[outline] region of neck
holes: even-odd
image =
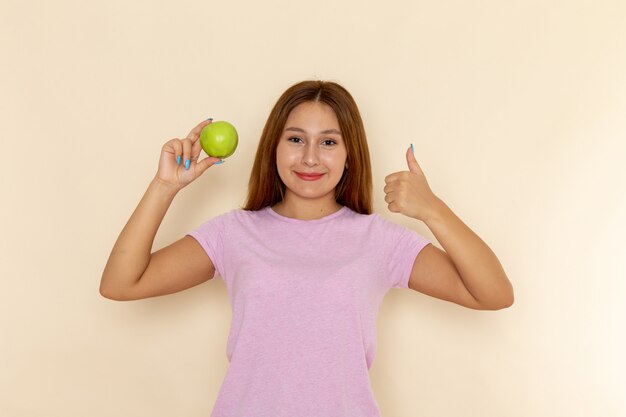
[[[339,210],[342,206],[334,200],[334,196],[330,194],[329,198],[319,199],[313,200],[300,198],[296,196],[293,196],[288,193],[282,201],[274,205],[272,208],[276,213],[286,217],[302,220],[313,220],[322,218],[331,214]]]

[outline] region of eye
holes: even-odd
[[[289,136],[288,141],[295,143],[303,142],[302,141],[302,139],[298,137],[290,137]]]
[[[337,142],[335,140],[331,139],[327,139],[322,142],[325,146],[331,146],[336,144]]]

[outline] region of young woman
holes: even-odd
[[[233,312],[227,348],[230,365],[213,410],[212,417],[267,416],[380,416],[371,388],[368,371],[375,356],[377,311],[385,293],[392,288],[407,288],[474,309],[500,310],[513,304],[513,289],[495,254],[431,190],[410,146],[406,153],[408,170],[387,175],[384,191],[389,210],[425,222],[444,250],[438,249],[420,235],[371,213],[372,180],[368,147],[361,117],[352,96],[341,86],[333,82],[305,81],[290,87],[277,101],[263,130],[249,183],[248,198],[244,207],[213,218],[170,245],[151,254],[154,237],[167,209],[178,192],[220,160],[210,156],[200,161],[199,133],[211,120],[200,123],[183,139],[172,139],[163,146],[157,174],[115,244],[102,276],[100,291],[103,296],[115,300],[132,300],[178,292],[219,275],[225,280]]]

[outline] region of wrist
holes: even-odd
[[[449,207],[441,199],[437,198],[432,203],[430,212],[428,216],[424,221],[429,227],[431,224],[444,221],[445,219],[451,211]]]
[[[175,185],[162,180],[156,175],[151,182],[149,186],[149,190],[153,191],[155,193],[164,197],[164,198],[168,198],[173,199],[180,190],[181,188]]]

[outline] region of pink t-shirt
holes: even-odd
[[[376,354],[376,326],[378,310],[384,295],[391,288],[408,288],[408,281],[415,258],[428,241],[416,233],[376,215],[361,215],[346,207],[321,219],[307,221],[284,217],[267,207],[258,211],[234,210],[210,220],[189,233],[206,251],[226,285],[232,309],[232,320],[227,345],[227,356],[230,363],[211,416],[220,417],[379,417],[380,412],[372,392],[368,372]]]

